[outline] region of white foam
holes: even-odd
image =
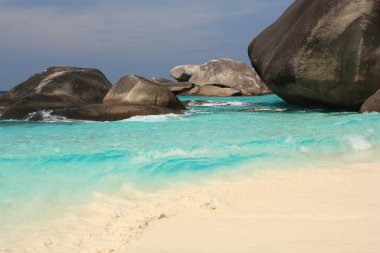
[[[349,136],[348,139],[354,149],[357,150],[361,151],[368,150],[372,148],[372,144],[369,141],[365,136],[355,135],[353,136]]]
[[[173,119],[178,119],[185,120],[181,114],[166,114],[164,115],[155,115],[139,116],[135,116],[121,121],[143,122],[162,122],[167,121]]]
[[[60,122],[65,122],[70,123],[74,122],[89,123],[93,123],[96,121],[78,120],[69,119],[63,116],[53,115],[52,114],[53,111],[51,110],[42,110],[44,111],[32,112],[34,113],[29,113],[25,120],[28,121],[39,121],[51,123]]]
[[[206,101],[200,101],[202,102],[196,101],[191,101],[189,104],[189,106],[209,107],[215,106],[213,107],[231,106],[245,106],[249,105],[249,103],[237,101],[226,101],[228,102],[214,101],[208,100]]]
[[[267,112],[265,111],[272,112],[282,112],[288,110],[285,108],[255,108],[252,110],[260,112]]]

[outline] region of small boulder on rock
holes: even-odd
[[[260,95],[269,93],[270,91],[257,75],[253,68],[246,65],[245,63],[228,59],[222,59],[218,60],[213,60],[199,66],[199,68],[194,71],[191,77],[189,82],[200,86],[211,85],[215,85],[223,87],[229,88],[240,91],[242,95],[250,96],[253,95]]]
[[[173,68],[170,72],[171,76],[178,81],[183,82],[188,82],[192,76],[194,72],[198,70],[199,66],[197,65],[181,65]]]
[[[186,108],[170,90],[162,85],[148,80],[142,77],[135,75],[131,75],[123,77],[119,80],[107,94],[104,98],[103,101],[104,104],[119,104],[142,105],[151,105],[165,107],[180,110],[185,110]]]

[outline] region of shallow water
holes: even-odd
[[[117,122],[96,122],[74,121],[50,116],[48,112],[44,112],[45,122],[17,121],[0,121],[0,237],[18,230],[23,226],[36,224],[59,217],[67,213],[70,207],[91,201],[95,192],[119,196],[123,187],[133,187],[145,191],[155,191],[177,182],[191,182],[197,180],[236,174],[249,174],[271,169],[313,168],[318,167],[380,161],[380,114],[360,114],[349,112],[333,112],[315,108],[301,108],[287,104],[274,94],[260,97],[213,98],[197,97],[181,97],[182,100],[193,100],[189,105],[190,110],[183,115],[172,115],[139,117]]]

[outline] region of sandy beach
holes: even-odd
[[[380,252],[380,164],[363,164],[341,169],[325,169],[301,171],[271,172],[262,174],[250,179],[233,182],[218,183],[208,186],[209,193],[215,197],[213,201],[205,203],[197,208],[185,208],[178,210],[175,216],[154,223],[145,230],[141,239],[134,243],[126,252],[136,253],[161,252],[209,252],[231,252],[238,253],[249,252],[287,252],[291,253],[326,252],[333,253],[337,252],[354,253]]]
[[[42,227],[26,228],[22,231],[23,241],[15,231],[6,238],[1,238],[5,244],[0,246],[0,252],[105,252],[156,253],[179,252],[183,253],[222,252],[243,253],[247,252],[336,253],[361,253],[380,252],[380,164],[362,164],[344,168],[297,169],[284,171],[276,170],[231,178],[215,179],[211,182],[199,182],[184,186],[174,185],[162,191],[143,192],[127,187],[123,190],[126,198],[113,197],[96,193],[93,201],[71,211],[65,218],[59,219]]]

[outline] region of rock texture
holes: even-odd
[[[218,60],[213,60],[199,66],[199,68],[194,71],[190,79],[190,82],[196,85],[202,86],[209,85],[214,85],[222,87],[229,88],[240,91],[242,95],[246,95],[248,96],[255,95],[259,95],[268,93],[268,89],[258,76],[253,69],[242,62],[236,61],[229,59],[222,59]]]
[[[238,90],[234,90],[236,89],[222,87],[211,85],[206,85],[204,86],[200,86],[197,94],[199,95],[206,96],[228,97],[233,96],[240,96],[241,94],[242,93]]]
[[[183,82],[188,82],[192,76],[194,72],[194,71],[198,70],[199,66],[197,65],[180,65],[182,66],[177,66],[173,68],[170,72],[171,76],[178,81]]]
[[[70,119],[88,120],[97,121],[113,121],[126,119],[135,116],[155,115],[164,114],[178,114],[182,113],[178,110],[158,106],[146,105],[137,105],[115,104],[95,104],[93,105],[87,105],[80,108],[74,108],[55,110],[52,112],[54,115],[63,116]]]
[[[364,103],[361,107],[360,112],[380,112],[380,88],[376,93],[366,100]]]
[[[103,104],[119,104],[142,105],[149,105],[165,107],[180,110],[186,109],[182,103],[178,99],[169,89],[157,83],[148,80],[142,77],[134,75],[130,75],[122,78],[116,83],[103,99]]]
[[[366,99],[380,88],[380,0],[375,0],[296,0],[278,20],[255,38],[249,46],[248,53],[253,66],[272,91],[287,101],[304,105],[327,105],[358,109]]]
[[[72,107],[85,104],[100,103],[112,86],[103,73],[96,69],[69,67],[51,67],[41,73],[36,74],[31,77],[22,83],[13,88],[0,98],[0,109],[4,109],[4,113],[0,117],[4,119],[22,119],[29,113],[39,110],[47,110],[59,108]]]
[[[190,90],[194,87],[194,85],[188,82],[171,82],[169,83],[161,83],[161,85],[167,88],[173,92],[175,94],[181,94]]]
[[[184,93],[190,90],[194,87],[194,85],[188,82],[181,82],[167,79],[161,78],[154,77],[147,79],[149,80],[159,84],[167,88],[177,95],[178,94]]]
[[[157,77],[152,77],[147,80],[149,80],[153,82],[161,84],[163,83],[167,83],[178,82],[175,80],[171,80],[163,78]]]

